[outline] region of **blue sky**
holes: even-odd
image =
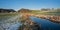
[[[0,8],[2,8],[13,9],[17,10],[22,8],[31,9],[35,9],[48,8],[60,8],[60,0],[0,0]]]

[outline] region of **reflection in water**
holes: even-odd
[[[48,20],[43,19],[34,17],[31,16],[30,19],[35,22],[39,24],[41,24],[41,26],[42,30],[60,30],[60,24],[57,24],[52,22]]]
[[[10,16],[8,20],[8,18],[5,20],[1,20],[0,23],[0,30],[16,30],[20,27],[21,23],[20,22],[19,23],[17,19],[21,16],[14,16],[16,17],[11,17],[10,19]],[[30,19],[40,25],[41,25],[41,29],[44,30],[60,30],[60,24],[57,24],[52,22],[48,20],[43,19],[30,16]]]
[[[7,17],[6,18],[2,18],[6,20],[2,20],[0,21],[0,30],[17,30],[19,26],[22,24],[20,22],[18,22],[18,19],[21,16],[9,17],[9,18]],[[7,18],[7,19],[6,19]]]
[[[7,29],[5,30],[18,30],[18,29],[21,24],[18,22],[17,23],[12,25]]]

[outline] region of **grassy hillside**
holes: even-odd
[[[39,14],[50,15],[60,15],[60,11],[54,11],[56,10],[48,11],[44,11],[36,10],[32,10],[32,12],[28,12],[34,14]]]
[[[14,13],[0,13],[0,18],[2,18],[10,16],[14,16],[19,15],[17,13],[13,14]]]

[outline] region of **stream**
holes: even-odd
[[[30,19],[38,24],[41,24],[41,26],[40,26],[42,30],[60,30],[60,24],[54,23],[48,20],[43,19],[31,16],[30,15]]]
[[[18,30],[18,28],[22,25],[18,20],[18,18],[22,17],[20,15],[16,15],[18,16],[4,18],[5,19],[0,19],[1,20],[0,23],[0,30]],[[43,19],[31,16],[29,18],[33,21],[40,25],[42,26],[40,26],[42,30],[60,30],[60,24],[54,23],[48,20]]]

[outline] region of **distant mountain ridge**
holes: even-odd
[[[23,8],[17,11],[22,13],[31,12],[31,10],[27,9],[23,9]]]
[[[15,10],[11,9],[0,9],[0,13],[5,13],[16,12]]]

